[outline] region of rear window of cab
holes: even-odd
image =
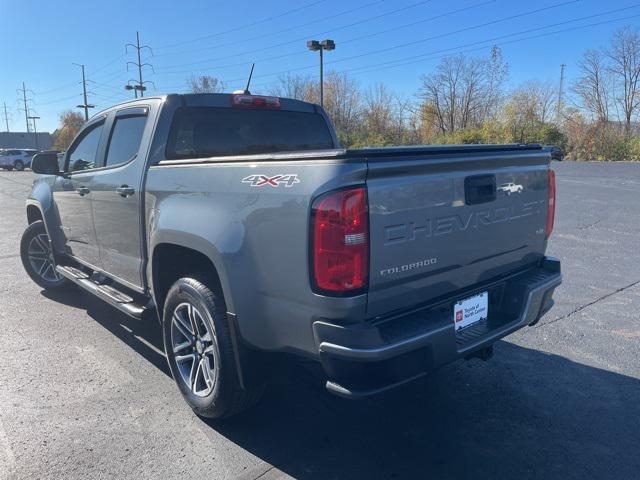
[[[239,109],[219,107],[183,107],[178,109],[174,115],[166,151],[166,159],[203,158],[221,156],[245,155],[282,152],[334,149],[334,142],[328,126],[322,114],[281,110],[257,109]]]

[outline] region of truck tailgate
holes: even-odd
[[[513,146],[508,147],[455,147],[406,151],[394,149],[361,153],[367,157],[368,167],[367,181],[370,218],[370,274],[367,313],[371,318],[393,311],[411,307],[534,264],[542,257],[546,248],[545,228],[547,215],[549,154],[538,147]]]

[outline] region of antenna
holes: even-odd
[[[249,95],[251,94],[249,90],[250,83],[252,78],[253,70],[254,72],[255,63],[252,63],[252,67],[251,68],[250,73],[245,90],[244,89],[244,94]]]

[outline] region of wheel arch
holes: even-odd
[[[232,311],[232,299],[224,270],[221,270],[219,261],[214,260],[215,256],[211,254],[211,248],[199,248],[191,243],[165,239],[154,244],[151,253],[149,264],[149,274],[152,293],[160,319],[162,315],[162,311],[167,294],[173,283],[180,278],[195,274],[205,275],[212,289],[216,289],[223,295],[228,311]]]
[[[60,254],[65,252],[66,239],[60,226],[60,219],[53,198],[52,192],[54,179],[49,177],[54,176],[45,176],[35,181],[30,195],[26,201],[26,210],[27,220],[29,224],[39,220],[43,221],[53,247],[54,251]]]
[[[28,204],[26,208],[27,220],[29,225],[39,220],[44,222],[44,217],[40,208],[34,203]],[[45,226],[46,228],[46,223]]]

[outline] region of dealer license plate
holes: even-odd
[[[481,293],[456,302],[453,311],[453,318],[456,332],[468,327],[482,320],[487,319],[488,313],[488,292],[485,291]]]

